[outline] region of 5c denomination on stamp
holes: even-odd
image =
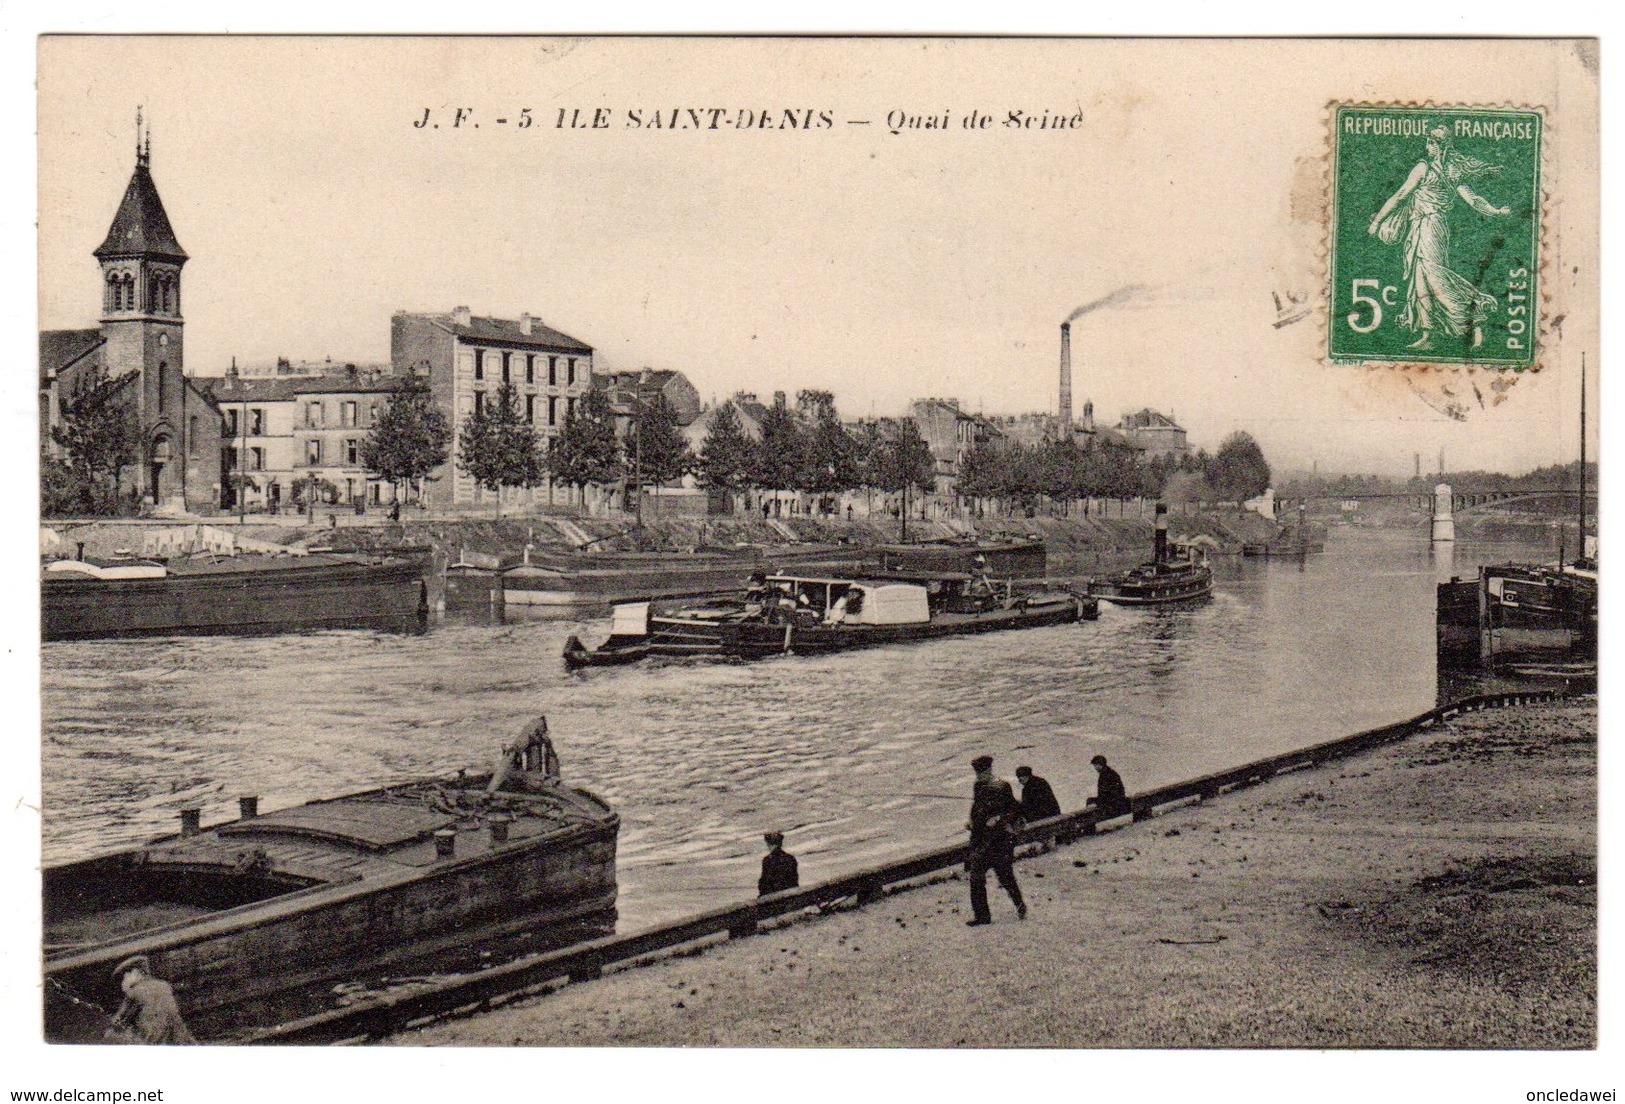
[[[1537,349],[1542,115],[1537,110],[1340,105],[1333,112],[1328,355],[1333,362],[1464,365],[1518,369],[1534,367]]]

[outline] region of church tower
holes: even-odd
[[[150,130],[143,132],[138,111],[136,166],[104,242],[93,252],[102,269],[103,307],[100,326],[105,339],[104,362],[111,378],[135,374],[139,382],[136,395],[145,493],[156,505],[185,494],[184,458],[187,454],[181,303],[181,270],[188,257],[177,240],[150,173],[151,147]]]

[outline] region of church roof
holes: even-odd
[[[135,169],[105,240],[93,254],[99,259],[144,255],[184,261],[188,258],[176,238],[143,155],[139,158]]]
[[[39,364],[42,375],[62,370],[81,360],[104,343],[100,328],[67,330],[48,330],[39,332]]]

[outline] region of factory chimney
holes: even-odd
[[[1072,393],[1070,323],[1062,322],[1061,329],[1059,391],[1059,414],[1061,426],[1065,430],[1070,430],[1072,423]]]

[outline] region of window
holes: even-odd
[[[574,385],[576,381],[576,361],[573,357],[567,360],[566,386]]]
[[[222,447],[222,464],[224,469],[228,472],[234,472],[238,470],[237,451],[236,447]]]
[[[353,465],[359,462],[359,439],[350,438],[345,440],[344,447],[345,463]]]
[[[479,350],[475,350],[473,363],[474,367],[473,377],[476,381],[480,381],[484,379],[484,372],[483,351]]]
[[[232,438],[237,436],[239,423],[238,415],[239,411],[235,408],[228,408],[223,412],[224,418],[224,436]]]
[[[262,408],[254,408],[249,411],[249,435],[254,436],[264,435],[264,417],[265,413]]]
[[[548,356],[548,386],[557,386],[557,356]]]
[[[535,395],[528,393],[525,397],[525,421],[530,424],[534,424]]]
[[[357,423],[358,404],[354,401],[344,401],[341,405],[341,425],[345,427],[354,427]]]
[[[369,406],[368,421],[368,425],[374,425],[378,422],[379,407],[377,402],[372,402]]]
[[[473,410],[477,413],[485,410],[485,392],[476,390],[473,394]]]
[[[265,470],[265,449],[258,447],[249,449],[250,470],[255,471],[261,471]]]
[[[577,400],[574,396],[567,399],[566,415],[567,419],[574,416],[577,408]]]
[[[532,354],[526,354],[525,381],[528,384],[534,384],[535,380],[535,356]]]
[[[159,413],[163,413],[166,406],[166,393],[168,389],[168,367],[167,362],[160,362],[157,371],[157,409]]]
[[[557,408],[558,400],[557,396],[549,396],[548,401],[547,425],[551,427],[557,425]]]
[[[320,439],[311,439],[306,442],[306,461],[308,465],[316,465],[321,463],[321,458],[322,452]]]
[[[501,355],[501,375],[502,383],[506,384],[511,383],[511,366],[510,368],[511,354],[505,350]]]
[[[322,423],[322,404],[319,400],[307,402],[306,425],[309,427],[319,427]]]
[[[353,503],[355,500],[355,481],[352,477],[345,480],[345,501]]]

